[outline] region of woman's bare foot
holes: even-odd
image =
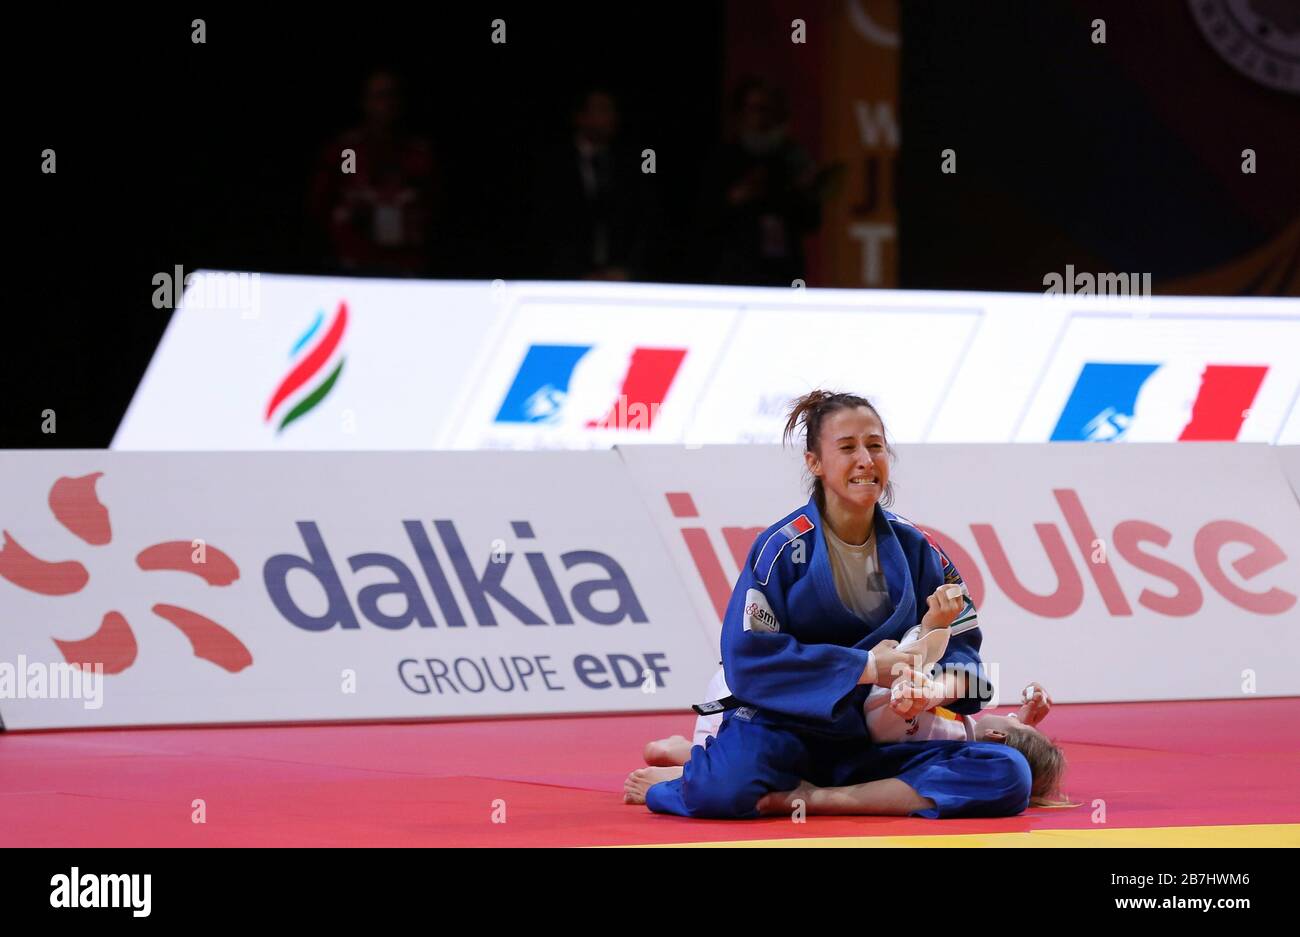
[[[650,787],[663,781],[673,780],[682,777],[683,770],[679,765],[669,767],[649,767],[637,769],[631,772],[625,781],[624,796],[624,804],[646,804],[646,793]]]
[[[667,738],[648,742],[644,749],[643,757],[647,765],[664,767],[673,766],[683,766],[689,759],[692,747],[692,742],[679,734]]]
[[[770,792],[759,799],[756,809],[764,816],[781,815],[790,815],[794,813],[796,800],[802,801],[806,812],[813,794],[819,789],[805,780],[798,787],[793,790],[782,792]]]

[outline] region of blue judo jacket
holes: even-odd
[[[926,599],[944,582],[966,586],[948,557],[910,522],[876,505],[874,523],[877,553],[893,607],[876,627],[851,612],[838,597],[821,527],[824,522],[814,499],[765,530],[755,541],[731,597],[724,619],[721,642],[725,678],[733,696],[747,708],[729,714],[756,722],[792,726],[815,735],[832,738],[868,738],[861,706],[871,687],[858,685],[872,647],[884,639],[901,640],[908,630],[919,623],[927,610]],[[974,676],[979,697],[991,699],[991,690],[979,654],[982,636],[978,627],[951,638],[940,667],[959,667]],[[955,712],[972,715],[980,709],[980,698],[973,696],[948,705]],[[954,624],[968,620],[976,613],[968,593],[966,608]]]

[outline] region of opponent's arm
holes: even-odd
[[[962,608],[951,623],[961,629],[951,637],[935,678],[939,688],[939,698],[926,707],[944,706],[961,715],[973,715],[980,710],[982,702],[992,698],[992,686],[987,677],[980,654],[982,639],[975,607],[964,582],[952,561],[932,542],[926,552],[920,581],[923,593],[934,599],[934,593],[943,585],[954,585],[960,588]],[[936,614],[934,601],[928,601],[926,617]],[[943,605],[943,615],[951,612],[951,605]]]

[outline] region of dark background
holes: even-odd
[[[151,306],[153,274],[175,267],[314,273],[327,269],[303,209],[310,172],[324,145],[356,121],[360,82],[377,65],[393,67],[405,78],[410,123],[433,139],[447,186],[435,276],[484,279],[534,276],[536,247],[524,235],[535,155],[566,137],[573,94],[594,83],[608,86],[620,102],[625,141],[655,147],[658,172],[650,181],[661,220],[649,278],[680,283],[706,280],[694,222],[708,159],[723,130],[727,19],[744,16],[744,2],[677,4],[432,4],[397,8],[87,13],[56,8],[14,13],[7,43],[25,64],[12,86],[17,125],[5,159],[19,210],[8,218],[13,267],[0,362],[0,447],[106,447],[170,315]],[[1256,86],[1214,56],[1197,33],[1183,0],[950,3],[904,0],[902,21],[900,243],[903,287],[1041,290],[1042,273],[1076,263],[1081,269],[1154,272],[1158,290],[1273,241],[1300,213],[1300,98]],[[1261,151],[1259,175],[1242,180],[1239,151],[1248,145]],[[1094,16],[1108,18],[1108,45],[1100,50],[1087,41]],[[939,150],[958,149],[958,175],[938,175]],[[46,146],[57,150],[58,174],[41,175],[38,156]],[[189,42],[193,17],[207,19],[207,45]],[[492,45],[490,21],[507,20],[508,42]],[[807,18],[813,30],[830,0],[809,1]],[[57,411],[57,435],[39,431],[45,408]]]
[[[1185,0],[1061,0],[953,3],[902,3],[900,274],[905,288],[1043,291],[1042,275],[1074,263],[1076,270],[1150,272],[1156,293],[1294,295],[1300,290],[1300,96],[1268,87],[1234,69],[1207,42]],[[1295,37],[1300,34],[1300,1],[1252,0],[1251,6],[1269,13]],[[1235,261],[1254,252],[1272,275],[1218,275]],[[957,151],[957,175],[935,172],[943,148]],[[1256,173],[1243,175],[1241,152],[1249,147],[1257,152]],[[1106,44],[1092,43],[1093,23],[1106,22]]]

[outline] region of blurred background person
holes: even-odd
[[[803,239],[820,225],[819,179],[816,167],[807,153],[789,136],[783,96],[760,81],[749,78],[735,89],[732,99],[733,134],[720,148],[708,199],[709,231],[708,243],[716,253],[713,281],[721,284],[790,285],[792,280],[805,276]]]
[[[639,154],[619,143],[620,113],[616,99],[608,89],[589,87],[579,95],[570,114],[571,132],[567,139],[542,157],[534,183],[532,232],[535,250],[545,277],[561,279],[629,280],[644,277],[647,247],[653,225],[644,185]]]
[[[403,125],[402,83],[394,72],[379,68],[365,79],[361,101],[362,123],[344,133],[322,151],[310,192],[312,216],[328,241],[334,267],[341,273],[415,277],[428,273],[431,256],[431,228],[437,180],[433,150],[428,140],[408,132]],[[354,166],[346,166],[344,150],[355,152]]]

